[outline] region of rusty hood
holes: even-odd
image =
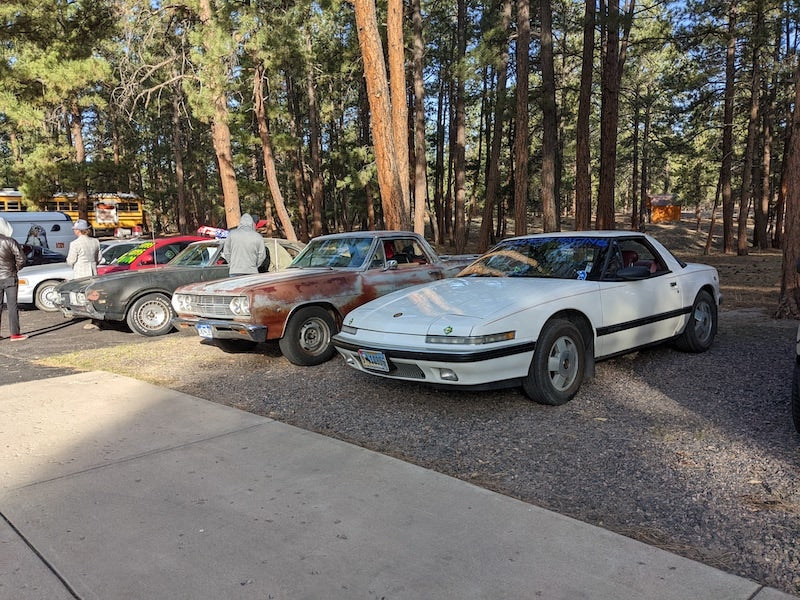
[[[350,270],[336,270],[328,268],[290,268],[282,272],[239,276],[203,283],[189,284],[180,288],[175,292],[208,295],[244,295],[259,292],[266,292],[277,287],[292,287],[298,285],[307,285],[312,282],[320,284],[338,279],[349,282],[355,277],[356,273]]]

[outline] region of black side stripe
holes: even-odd
[[[399,350],[373,347],[355,344],[334,339],[334,346],[352,351],[369,350],[382,352],[387,358],[458,363],[467,363],[476,362],[518,354],[535,350],[535,342],[530,342],[489,350],[470,352],[453,352],[453,353]]]
[[[627,330],[636,328],[687,314],[691,313],[691,306],[679,309],[626,322],[597,329],[597,336],[599,337],[616,333]]]

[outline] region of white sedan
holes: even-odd
[[[360,371],[384,377],[443,385],[483,388],[521,386],[529,397],[540,403],[558,405],[573,399],[585,377],[594,374],[595,361],[667,341],[688,352],[702,352],[710,348],[716,335],[718,307],[722,301],[717,270],[709,266],[682,262],[651,236],[621,231],[589,231],[532,235],[504,240],[453,278],[402,290],[367,303],[349,313],[333,343],[348,365]]]
[[[64,262],[38,265],[23,268],[19,273],[18,302],[22,304],[33,304],[40,310],[48,312],[58,312],[59,308],[54,302],[54,290],[61,282],[73,279],[73,268]],[[131,240],[111,240],[101,241],[101,264],[109,263],[117,257],[140,244],[142,240],[135,239]]]

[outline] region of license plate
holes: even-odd
[[[358,353],[362,364],[365,369],[375,370],[385,372],[389,372],[389,366],[386,357],[383,352],[366,350],[360,349]]]
[[[211,339],[213,338],[213,331],[211,326],[207,324],[196,324],[196,328],[200,337]]]

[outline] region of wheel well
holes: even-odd
[[[337,327],[337,329],[340,329],[343,322],[343,317],[335,306],[327,302],[316,302],[312,303],[303,304],[293,307],[287,317],[284,321],[283,328],[279,337],[283,337],[287,325],[289,321],[294,315],[298,311],[305,308],[316,307],[322,308],[332,316]]]
[[[127,316],[135,302],[144,297],[153,294],[161,294],[167,297],[167,301],[171,303],[171,300],[173,293],[165,290],[159,289],[148,289],[150,290],[139,291],[134,295],[129,298],[125,306],[124,314]]]
[[[584,345],[587,352],[585,370],[585,374],[588,378],[594,376],[595,359],[594,361],[595,351],[594,343],[595,339],[595,331],[588,317],[582,312],[575,310],[564,310],[553,315],[547,320],[560,319],[564,319],[573,323],[578,329],[584,341]]]
[[[709,284],[705,284],[707,285],[702,286],[698,292],[704,291],[708,292],[716,304],[718,300],[715,294],[713,286]],[[694,299],[691,300],[694,301]]]
[[[40,282],[35,286],[34,290],[34,294],[36,294],[43,284],[50,282],[62,283],[66,280],[62,278],[49,278]]]

